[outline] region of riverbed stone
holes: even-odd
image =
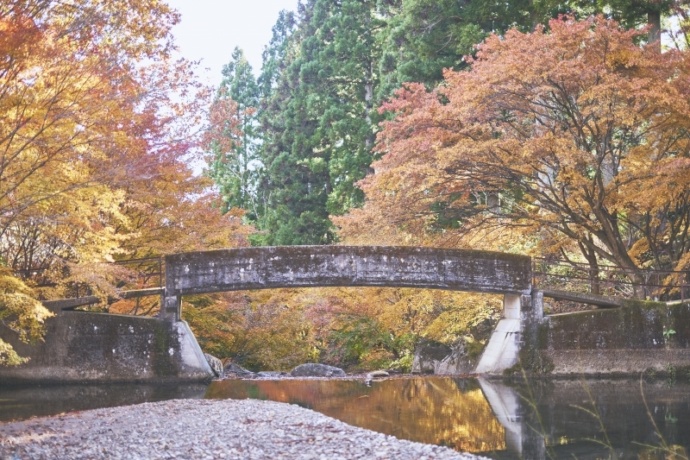
[[[367,374],[367,378],[381,378],[390,376],[389,372],[382,370],[377,370],[375,371],[370,372]]]
[[[290,373],[291,376],[296,377],[343,377],[347,375],[343,370],[337,367],[316,363],[307,363],[295,367]]]
[[[42,460],[65,459],[120,460],[146,459],[151,460],[184,459],[197,460],[229,458],[234,459],[373,459],[378,458],[402,460],[467,460],[480,458],[441,446],[421,444],[351,426],[326,416],[298,406],[268,401],[244,400],[196,400],[174,400],[129,406],[83,411],[10,423],[0,424],[0,458]]]
[[[278,371],[261,371],[256,374],[256,377],[262,378],[266,378],[270,379],[277,378],[288,377],[290,374],[286,372]]]
[[[255,377],[256,373],[252,372],[233,362],[231,362],[224,366],[224,376],[231,378],[248,378]]]
[[[429,341],[425,341],[419,344],[415,349],[411,373],[416,374],[453,375],[469,374],[473,372],[477,362],[477,356],[473,356],[467,349],[467,345],[464,338],[462,338],[450,346],[437,342]]]

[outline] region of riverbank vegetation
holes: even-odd
[[[0,65],[0,262],[11,271],[0,273],[33,289],[31,298],[75,297],[86,293],[109,297],[133,273],[111,262],[183,251],[250,245],[339,244],[410,245],[497,250],[586,263],[595,281],[602,267],[615,266],[641,281],[645,269],[687,270],[690,265],[690,170],[689,146],[690,94],[687,42],[690,6],[685,0],[627,2],[366,0],[303,0],[295,12],[281,12],[257,77],[239,48],[233,51],[219,88],[204,88],[196,82],[193,64],[175,58],[171,28],[180,18],[163,3],[14,0],[0,10],[0,46],[7,57]],[[183,313],[206,350],[254,368],[287,368],[310,359],[344,366],[409,368],[414,344],[421,338],[448,343],[460,340],[475,344],[500,313],[500,301],[491,297],[437,291],[374,289],[291,290],[221,294],[186,298]],[[21,287],[0,298],[0,320],[10,325],[9,297],[30,292]],[[205,176],[191,173],[200,146],[207,164]],[[134,299],[118,303],[111,311],[132,312]],[[21,310],[37,320],[47,313],[28,305]],[[156,312],[152,301],[135,311]]]

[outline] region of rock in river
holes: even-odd
[[[295,367],[290,373],[291,376],[296,377],[342,377],[346,376],[345,372],[339,368],[322,364],[314,363],[307,363]]]
[[[251,378],[256,377],[256,373],[250,371],[235,363],[230,363],[225,366],[224,371],[224,375],[229,378]]]

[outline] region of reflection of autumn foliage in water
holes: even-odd
[[[392,379],[375,382],[368,388],[362,381],[344,380],[308,380],[252,381],[230,380],[215,382],[209,387],[206,398],[266,399],[300,405],[338,419],[350,424],[414,441],[448,446],[461,451],[478,452],[505,449],[505,433],[475,381],[440,377],[435,378]]]

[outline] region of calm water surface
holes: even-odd
[[[393,435],[399,438],[448,446],[463,451],[476,452],[495,459],[523,458],[528,459],[687,459],[690,452],[690,384],[647,383],[623,380],[549,381],[510,385],[492,381],[443,377],[417,377],[413,378],[392,378],[367,384],[357,380],[224,380],[205,385],[165,386],[136,385],[72,386],[23,389],[0,387],[0,421],[85,409],[175,398],[243,399],[247,398],[271,400],[296,404],[325,414],[350,424]]]

